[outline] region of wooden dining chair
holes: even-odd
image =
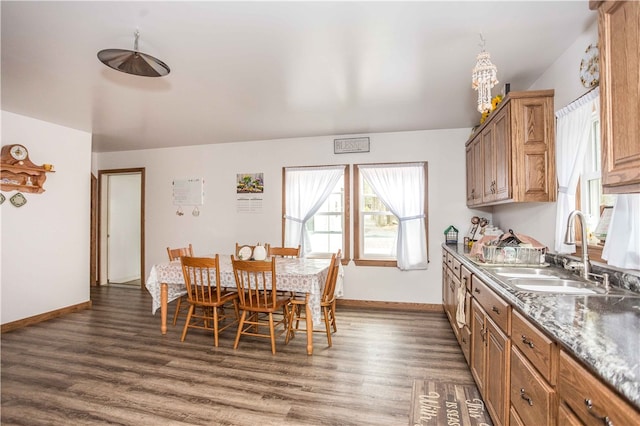
[[[181,261],[185,281],[187,288],[187,295],[189,306],[187,317],[181,338],[184,342],[189,328],[196,328],[214,331],[214,346],[218,348],[219,333],[229,327],[237,323],[239,319],[238,298],[238,293],[222,290],[220,283],[220,277],[219,254],[212,258],[208,257],[203,258],[182,256]],[[223,306],[233,303],[233,313],[225,310]]]
[[[304,330],[307,332],[326,332],[328,344],[329,348],[332,346],[331,329],[337,330],[335,323],[335,289],[339,271],[341,251],[336,254],[332,255],[331,261],[325,283],[321,300],[321,311],[326,330]],[[308,301],[308,293],[304,298],[298,297],[291,299],[290,303],[287,335],[285,342],[288,343],[290,339],[295,336],[295,331],[300,330],[299,326],[301,321],[306,324],[306,305]]]
[[[260,244],[260,243],[255,244],[257,245],[252,245],[238,244],[236,241],[235,256],[235,257],[241,260],[249,260],[253,258],[253,252],[256,246]],[[251,252],[248,258],[247,258],[245,254],[239,252],[245,247],[249,247]],[[270,245],[268,244],[264,244],[264,248],[265,248],[267,254],[268,254],[270,249]]]
[[[276,259],[272,258],[268,261],[253,261],[237,260],[232,257],[232,262],[239,298],[239,308],[243,311],[239,323],[234,348],[238,347],[241,335],[267,338],[271,340],[271,353],[276,354],[276,330],[281,324],[283,329],[278,331],[278,335],[287,332],[286,322],[289,316],[288,311],[289,296],[282,296],[277,293],[276,266]],[[283,313],[281,318],[274,317],[274,313]],[[268,331],[260,332],[267,327]]]
[[[293,247],[275,247],[271,246],[269,247],[268,256],[273,257],[296,258],[300,257],[301,246],[299,244],[297,248]]]
[[[193,257],[193,251],[192,244],[189,244],[188,247],[174,248],[167,247],[167,251],[170,262],[171,261],[177,260],[185,256]],[[181,310],[188,310],[189,305],[187,303],[183,303],[183,298],[186,296],[182,296],[177,299],[175,311],[173,319],[173,325],[175,326],[177,322],[178,317]]]

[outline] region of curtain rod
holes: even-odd
[[[564,107],[555,112],[556,118],[559,118],[576,109],[588,102],[592,100],[599,95],[599,86],[595,86],[585,93],[580,96]]]

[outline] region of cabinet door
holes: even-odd
[[[483,310],[475,300],[472,300],[471,314],[471,371],[481,395],[484,395],[485,365],[485,330],[484,319],[485,315]]]
[[[620,2],[607,1],[599,7],[599,26],[601,113],[602,175],[603,192],[608,193],[640,193],[640,119],[640,52],[640,3],[636,1]]]
[[[496,116],[493,120],[493,152],[495,164],[495,172],[493,185],[494,193],[494,199],[497,201],[511,198],[511,147],[510,120],[509,107],[504,107]]]
[[[630,405],[615,394],[597,378],[565,352],[561,350],[559,360],[557,392],[559,397],[564,401],[584,424],[596,426],[605,424],[620,425],[640,425],[640,411]]]
[[[475,195],[476,191],[475,184],[475,174],[473,153],[473,143],[466,146],[466,200],[467,206],[471,206],[475,204]]]
[[[482,166],[483,170],[482,191],[482,201],[483,203],[495,201],[495,154],[494,149],[493,126],[489,124],[482,132],[481,136],[482,152]]]
[[[485,394],[484,396],[486,405],[493,420],[496,425],[504,425],[508,424],[509,395],[508,391],[510,380],[509,372],[510,350],[510,340],[498,328],[489,317],[485,317],[486,335]]]
[[[480,204],[482,201],[483,169],[482,146],[482,136],[480,134],[466,146],[466,171],[467,193],[467,205],[472,206]]]
[[[483,164],[482,151],[482,138],[478,137],[473,141],[472,148],[473,152],[474,174],[474,184],[473,188],[474,194],[474,205],[480,204],[482,201],[482,188],[484,176]]]

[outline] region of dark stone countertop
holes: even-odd
[[[466,252],[462,245],[452,245],[442,244],[444,248],[453,254],[463,264],[493,289],[500,296],[539,327],[569,352],[584,363],[594,374],[615,389],[633,405],[640,410],[640,297],[616,296],[599,295],[591,296],[539,293],[516,290],[502,283],[500,279],[490,273],[492,267],[482,267],[465,256]]]

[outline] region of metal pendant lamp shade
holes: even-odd
[[[170,68],[162,61],[150,55],[142,53],[138,51],[138,44],[139,32],[135,31],[135,37],[134,50],[118,49],[105,49],[100,51],[97,55],[99,60],[107,66],[118,71],[134,75],[149,77],[161,77],[169,74]]]

